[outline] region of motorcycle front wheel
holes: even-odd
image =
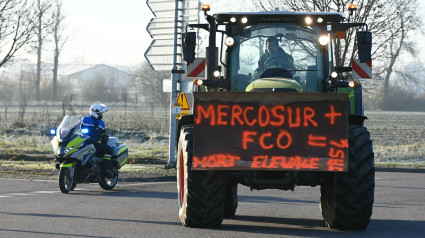
[[[106,190],[111,190],[114,188],[118,181],[118,169],[115,167],[109,170],[112,174],[112,176],[111,177],[107,177],[102,174],[100,175],[100,179],[99,183],[100,187]]]
[[[62,193],[69,193],[76,185],[76,183],[73,177],[71,177],[71,169],[68,167],[62,167],[60,168],[59,177],[59,187]]]

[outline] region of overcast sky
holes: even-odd
[[[70,37],[64,48],[61,58],[61,63],[75,63],[98,64],[104,63],[114,65],[133,65],[143,62],[145,49],[150,43],[150,38],[146,30],[146,25],[153,16],[147,6],[145,0],[65,0],[63,8],[66,15],[66,27]]]
[[[133,66],[144,62],[144,53],[151,42],[151,38],[146,31],[146,27],[149,21],[153,16],[147,6],[145,0],[63,0],[64,4],[63,9],[66,16],[66,28],[70,37],[64,48],[60,59],[61,63],[96,64],[102,63],[112,65]],[[218,11],[249,11],[246,1],[240,0],[233,0],[230,7],[227,0],[215,0],[211,1],[212,13]],[[420,1],[421,10],[425,5]],[[425,51],[425,47],[421,47],[421,52]]]
[[[150,37],[146,30],[146,27],[153,15],[146,4],[146,0],[63,0],[64,4],[63,8],[66,16],[67,31],[69,32],[70,38],[65,46],[60,59],[61,63],[72,63],[99,64],[103,63],[113,65],[136,65],[144,62],[144,54],[151,41]],[[212,5],[213,10],[229,8],[222,11],[237,10],[242,10],[247,11],[246,6],[250,4],[236,4],[244,0],[233,0],[232,9],[230,9],[226,1],[213,0]]]

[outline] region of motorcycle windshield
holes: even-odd
[[[69,116],[71,115],[66,115],[59,126],[57,130],[57,134],[56,135],[60,142],[65,141],[66,141],[73,137],[73,135],[74,135],[80,131],[80,125],[82,116],[77,115]]]

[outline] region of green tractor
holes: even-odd
[[[372,39],[365,23],[349,23],[343,13],[314,12],[249,12],[208,14],[209,6],[202,6],[208,24],[189,24],[182,36],[183,59],[188,62],[194,62],[197,35],[196,30],[200,29],[208,32],[209,45],[206,49],[206,78],[195,80],[191,114],[183,116],[178,120],[177,133],[177,180],[180,220],[185,227],[215,227],[221,225],[222,221],[235,215],[238,204],[237,188],[239,184],[258,190],[267,189],[293,190],[298,186],[321,186],[320,206],[325,223],[332,229],[365,229],[370,222],[374,199],[375,176],[374,157],[370,135],[363,123],[366,118],[363,112],[361,83],[341,79],[342,73],[349,71],[351,67],[335,67],[334,62],[334,53],[333,39],[340,37],[351,27],[362,28],[357,33],[358,56],[361,64],[370,64]]]

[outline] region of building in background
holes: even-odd
[[[110,85],[116,87],[120,89],[130,87],[132,86],[134,79],[133,75],[119,69],[103,64],[96,65],[64,65],[60,66],[58,72],[60,83],[63,85],[69,84],[76,87],[80,87],[86,85],[94,83],[97,79],[101,78],[105,79],[105,84]]]

